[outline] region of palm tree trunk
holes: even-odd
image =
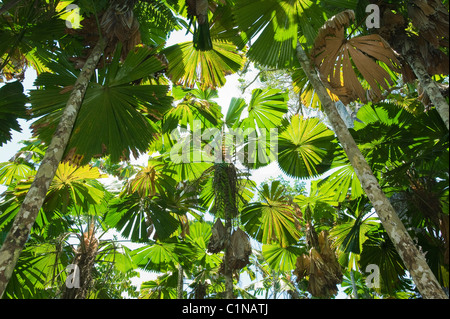
[[[231,229],[232,231],[231,218],[225,208],[225,223],[226,235],[225,248],[224,265],[225,287],[225,299],[234,299],[233,290],[233,277],[232,270],[229,263],[231,251]]]
[[[277,272],[273,271],[272,272],[272,279],[273,295],[273,299],[277,299],[277,295],[278,291],[277,287],[277,283],[279,280],[279,274]]]
[[[70,137],[78,112],[80,108],[88,85],[106,45],[106,41],[101,38],[96,45],[87,60],[84,67],[77,80],[65,108],[58,126],[53,136],[52,140],[40,165],[33,182],[25,198],[9,232],[0,250],[0,299],[5,290],[16,264],[29,236],[32,227],[37,217],[59,164],[62,158]]]
[[[435,107],[446,126],[449,130],[449,105],[444,97],[441,92],[438,85],[431,77],[427,71],[421,60],[415,52],[417,48],[411,48],[411,50],[407,50],[407,53],[403,54],[403,56],[406,60],[416,76],[424,90],[427,94],[431,101]]]
[[[352,286],[353,294],[354,295],[354,299],[359,299],[358,290],[357,288],[355,279],[354,274],[354,270],[352,270],[354,269],[350,270],[350,274]]]
[[[359,179],[363,188],[379,217],[385,229],[410,273],[419,291],[424,298],[437,299],[448,299],[431,270],[426,262],[425,256],[416,248],[412,240],[388,199],[382,190],[370,167],[362,154],[344,122],[340,116],[326,89],[320,80],[315,69],[311,65],[308,57],[299,42],[297,48],[297,57],[309,80],[313,86],[320,99],[326,114]]]
[[[183,268],[181,264],[178,264],[178,274],[177,291],[177,299],[183,299],[183,280],[184,282]]]

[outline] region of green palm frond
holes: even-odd
[[[248,117],[243,120],[242,127],[244,130],[248,128],[257,129],[269,129],[277,127],[281,124],[284,115],[287,113],[288,109],[287,105],[288,97],[287,93],[277,89],[268,88],[268,89],[254,89],[247,109],[248,111]]]
[[[333,165],[335,165],[331,174],[327,176],[320,182],[320,186],[323,191],[327,193],[330,192],[334,193],[334,197],[337,202],[343,202],[347,199],[356,199],[364,195],[364,191],[352,165],[350,164],[346,155],[342,153],[341,155],[337,154],[335,156]]]
[[[242,112],[247,108],[247,104],[243,98],[237,98],[233,97],[230,102],[230,104],[226,115],[225,120],[226,125],[230,128],[235,128],[239,125]]]
[[[321,102],[306,74],[302,68],[296,68],[292,75],[292,79],[294,92],[300,95],[301,102],[304,106],[312,108],[317,108],[322,110]],[[328,89],[326,89],[333,101],[337,102],[340,99]]]
[[[224,42],[213,41],[214,46],[212,51],[197,51],[192,42],[188,42],[174,45],[162,50],[169,62],[169,66],[167,70],[167,74],[173,83],[193,88],[196,83],[201,83],[202,88],[212,87],[211,88],[224,86],[226,81],[225,76],[235,73],[243,67],[245,60],[243,56],[236,51],[235,45]]]
[[[324,218],[328,219],[332,219],[334,214],[336,213],[336,208],[335,208],[338,204],[334,196],[334,192],[323,188],[319,184],[317,180],[311,181],[310,192],[309,196],[302,195],[298,195],[294,198],[294,202],[298,205],[303,213],[306,220],[312,220],[319,221]]]
[[[207,252],[207,247],[212,233],[210,224],[205,222],[196,222],[189,225],[189,233],[187,237],[188,242],[194,246],[197,251],[196,260],[201,262],[207,269],[212,269],[219,266],[222,261],[220,254],[211,254]]]
[[[133,11],[136,17],[139,22],[139,26],[142,43],[156,47],[164,44],[172,31],[181,29],[180,22],[171,9],[166,1],[160,0],[156,0],[154,1],[138,1]]]
[[[288,68],[298,64],[296,57],[296,50],[297,44],[300,39],[299,34],[302,34],[311,45],[314,41],[318,28],[323,24],[324,20],[320,9],[313,1],[307,0],[296,1],[292,0],[282,0],[284,1],[270,0],[263,1],[255,0],[238,0],[233,8],[236,22],[243,35],[244,40],[241,46],[245,45],[251,38],[256,38],[249,48],[248,58],[262,65],[280,68]]]
[[[163,239],[167,238],[177,230],[180,224],[178,220],[174,217],[172,213],[156,202],[149,199],[141,199],[137,193],[133,193],[116,199],[111,202],[110,209],[105,218],[105,223],[119,231],[123,237],[131,239],[134,242],[148,242],[150,237],[153,236],[153,229],[157,237]]]
[[[0,104],[0,146],[1,146],[11,140],[12,136],[12,130],[21,132],[21,128],[17,120],[20,118],[27,118],[26,109],[27,98],[23,91],[23,85],[17,81],[16,82],[8,83],[0,87],[0,97],[1,95]]]
[[[362,211],[357,211],[358,215],[353,217],[347,222],[339,224],[332,228],[330,232],[330,237],[334,238],[334,245],[339,248],[340,251],[347,253],[361,254],[364,242],[368,239],[367,235],[373,228],[379,224],[376,218],[366,214]]]
[[[172,94],[176,100],[180,100],[182,101],[172,108],[164,115],[162,128],[164,132],[169,132],[175,129],[179,126],[186,128],[190,127],[192,131],[196,127],[194,121],[200,123],[200,128],[207,128],[218,127],[222,117],[220,107],[213,99],[217,98],[217,91],[210,89],[183,89],[180,87],[174,87],[172,90]]]
[[[139,167],[140,169],[134,177],[129,181],[127,186],[125,190],[127,194],[138,193],[141,198],[149,197],[151,198],[156,195],[163,193],[167,190],[171,190],[175,185],[175,181],[169,176],[164,163],[158,160],[150,158],[146,167]]]
[[[49,212],[56,210],[67,211],[68,207],[73,205],[78,207],[82,210],[88,210],[90,205],[96,205],[100,203],[106,194],[106,191],[97,180],[104,177],[97,168],[86,165],[84,166],[75,166],[65,161],[59,165],[54,178],[50,186],[45,200],[43,206],[44,211]],[[28,180],[20,183],[14,188],[14,195],[22,200],[29,189],[35,176],[31,176]]]
[[[284,190],[279,181],[273,181],[270,185],[264,184],[261,193],[261,201],[247,205],[241,212],[241,221],[247,233],[252,237],[265,244],[271,244],[276,242],[282,247],[286,247],[297,242],[301,236],[299,220],[292,205],[284,195]]]
[[[176,239],[172,238],[164,241],[153,242],[143,247],[133,250],[130,254],[134,263],[140,268],[147,271],[165,272],[176,267],[182,260],[188,260],[196,257],[196,249],[191,244],[180,242]]]
[[[271,245],[267,244],[262,246],[262,255],[269,265],[274,271],[286,272],[290,272],[296,268],[296,263],[297,257],[304,253],[304,249],[295,246],[281,247],[277,245]]]
[[[17,180],[26,179],[35,173],[34,169],[27,163],[15,161],[13,162],[8,162],[0,163],[0,183],[7,186],[17,181]]]
[[[330,169],[332,161],[332,155],[336,146],[334,133],[316,118],[305,119],[296,114],[290,120],[289,126],[280,134],[278,148],[279,148],[278,159],[278,163],[280,167],[287,175],[299,178],[303,178],[316,177]]]
[[[406,278],[406,269],[403,262],[386,232],[380,227],[380,229],[374,230],[367,234],[368,239],[364,242],[360,261],[362,269],[366,269],[367,266],[371,264],[379,266],[380,271],[380,288],[382,292],[391,294],[398,289],[403,289],[407,287]]]
[[[88,162],[91,158],[109,154],[113,162],[129,158],[131,153],[136,156],[141,153],[146,152],[158,129],[156,124],[171,104],[172,98],[167,95],[169,87],[162,85],[136,85],[132,83],[149,77],[165,68],[150,49],[142,47],[129,53],[122,65],[117,57],[106,69],[100,71],[98,77],[88,88],[65,153],[67,159],[76,160],[81,157],[81,164]],[[78,72],[69,67],[62,70],[63,66],[57,67],[55,62],[50,65],[56,73],[52,74],[45,73],[38,77],[35,84],[45,87],[41,90],[30,91],[33,115],[40,118],[33,125],[35,132],[40,138],[48,143],[60,118]]]

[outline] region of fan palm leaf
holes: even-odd
[[[278,245],[273,245],[267,244],[262,246],[262,255],[267,262],[271,269],[275,271],[285,272],[289,273],[296,268],[297,257],[304,253],[304,249],[295,246],[281,247]]]
[[[386,41],[376,34],[354,37],[348,40],[345,35],[345,29],[355,18],[353,10],[346,10],[329,19],[321,29],[315,41],[313,50],[311,54],[317,67],[318,67],[322,80],[331,92],[337,95],[344,104],[348,104],[354,100],[359,99],[363,102],[367,102],[367,94],[360,83],[353,67],[353,63],[371,88],[371,92],[377,99],[381,97],[381,88],[388,89],[389,85],[393,85],[393,73],[388,71],[389,69],[395,72],[400,72],[399,63],[394,52]]]
[[[27,118],[26,107],[27,98],[23,92],[23,85],[17,81],[16,82],[8,83],[0,87],[0,94],[1,98],[0,103],[0,146],[1,146],[11,140],[12,136],[11,131],[13,130],[21,132],[21,128],[17,120],[20,118]]]
[[[43,205],[43,209],[48,212],[53,212],[56,208],[65,212],[69,206],[76,205],[81,207],[87,210],[89,205],[97,205],[102,201],[105,195],[105,190],[101,186],[97,180],[104,177],[97,168],[88,166],[75,166],[65,161],[59,165],[54,178],[50,186],[45,200]],[[15,196],[22,198],[28,191],[35,176],[31,176],[28,180],[20,183],[15,187],[14,192]]]
[[[96,82],[92,83],[88,89],[72,132],[65,154],[66,158],[82,164],[88,162],[91,158],[110,154],[112,162],[129,158],[131,152],[135,156],[146,151],[158,130],[155,123],[160,119],[171,103],[172,98],[167,95],[168,87],[163,85],[134,85],[130,83],[152,75],[164,68],[161,62],[153,56],[154,52],[148,48],[142,47],[130,52],[123,64],[119,64],[119,58],[115,59],[104,71],[100,72]],[[35,85],[44,86],[44,90],[34,90],[30,92],[32,103],[32,109],[34,116],[41,116],[33,125],[35,131],[45,142],[49,141],[58,122],[72,86],[76,78],[77,71],[73,70],[59,70],[56,74],[42,74],[36,81]],[[55,63],[51,63],[52,68],[58,68]]]
[[[262,1],[254,0],[238,0],[233,8],[236,23],[238,27],[242,32],[243,40],[241,46],[245,45],[250,39],[255,38],[248,51],[248,57],[253,61],[265,66],[269,66],[279,68],[287,68],[297,65],[296,56],[296,48],[299,38],[299,33],[305,36],[308,42],[312,43],[316,35],[316,31],[324,22],[323,17],[319,12],[321,11],[313,1],[307,0],[296,1],[292,0],[285,0],[281,1],[271,0]]]
[[[0,184],[7,185],[7,186],[14,182],[18,180],[25,179],[29,177],[35,173],[34,169],[32,169],[29,165],[25,163],[13,162],[5,162],[0,164]]]
[[[213,41],[213,49],[208,51],[199,51],[195,49],[193,42],[187,42],[174,45],[167,48],[162,51],[168,59],[169,63],[167,74],[173,83],[193,88],[196,83],[201,83],[202,88],[212,88],[224,86],[226,81],[225,76],[235,73],[243,67],[245,61],[243,56],[236,51],[235,45],[225,42]]]
[[[137,249],[133,250],[130,254],[134,263],[140,268],[147,271],[165,272],[171,269],[173,269],[184,259],[194,258],[196,251],[190,244],[180,242],[175,239],[169,239],[165,241],[158,241]]]
[[[241,211],[241,221],[247,233],[252,237],[265,244],[271,244],[277,241],[281,247],[286,247],[297,242],[301,235],[299,228],[299,216],[297,216],[295,210],[288,200],[283,194],[283,188],[278,181],[273,181],[271,185],[265,184],[261,192],[262,201],[249,204]]]
[[[290,118],[290,122],[286,129],[279,135],[278,154],[278,163],[280,167],[287,175],[299,178],[303,178],[316,177],[325,172],[331,167],[331,155],[335,148],[334,138],[334,133],[316,118],[305,119],[297,114]]]
[[[300,95],[301,102],[304,106],[313,108],[317,108],[322,109],[321,102],[312,85],[308,79],[303,69],[301,68],[296,68],[292,75],[292,79],[294,92]],[[339,97],[332,93],[327,89],[331,99],[335,102],[339,101]]]

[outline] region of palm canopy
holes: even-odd
[[[87,221],[98,218],[104,230],[113,228],[132,241],[147,245],[132,252],[125,249],[119,255],[110,244],[102,246],[102,260],[116,263],[122,272],[138,267],[152,271],[173,272],[143,286],[148,291],[157,290],[159,284],[174,288],[177,265],[181,264],[194,279],[193,286],[200,296],[209,275],[218,271],[220,256],[206,253],[212,230],[208,223],[188,223],[187,214],[202,219],[197,209],[215,214],[215,218],[227,218],[226,197],[233,197],[232,216],[249,235],[263,244],[262,255],[272,270],[288,272],[298,268],[298,257],[305,255],[304,240],[309,241],[314,228],[331,231],[334,244],[343,255],[353,254],[362,267],[374,263],[383,263],[382,279],[389,291],[401,286],[405,268],[383,228],[362,210],[352,214],[349,205],[342,218],[343,203],[349,199],[366,200],[355,172],[337,145],[333,132],[316,118],[287,117],[287,92],[271,88],[254,90],[249,103],[242,98],[233,98],[225,118],[214,99],[218,96],[213,88],[223,86],[227,75],[240,70],[246,61],[244,55],[248,47],[248,58],[259,64],[279,68],[292,68],[304,101],[319,106],[304,72],[299,71],[295,53],[299,43],[307,48],[331,96],[346,103],[367,97],[376,98],[396,80],[397,66],[396,56],[379,36],[363,36],[352,12],[347,11],[327,21],[336,7],[356,10],[357,21],[361,2],[352,0],[248,1],[238,0],[204,1],[155,0],[151,1],[125,1],[136,9],[121,17],[106,7],[106,0],[90,4],[81,0],[84,28],[70,31],[68,36],[55,35],[57,45],[52,52],[29,49],[31,41],[42,37],[37,30],[39,17],[26,20],[24,29],[5,28],[4,38],[15,43],[13,50],[2,42],[0,46],[0,58],[7,76],[20,75],[25,63],[34,63],[39,72],[35,90],[31,91],[32,115],[39,118],[33,127],[37,136],[48,144],[83,62],[83,58],[98,40],[97,18],[110,41],[90,83],[65,153],[65,162],[60,164],[32,234],[33,238],[21,261],[21,267],[33,265],[48,274],[50,270],[61,273],[72,255],[67,254],[60,263],[54,257],[60,252],[61,241],[41,244],[40,239],[53,239],[64,230],[75,231],[71,216]],[[448,179],[441,161],[448,160],[448,141],[443,140],[441,126],[432,111],[416,119],[410,114],[387,105],[366,104],[358,113],[359,121],[351,132],[388,190],[414,200],[403,217],[406,221],[409,213],[423,212],[422,219],[415,214],[408,222],[411,230],[449,223],[444,199],[445,191],[435,193]],[[337,168],[326,180],[312,183],[310,195],[287,196],[279,181],[262,186],[259,201],[251,203],[255,186],[246,173],[233,175],[232,186],[219,183],[228,164],[175,162],[170,156],[178,143],[193,144],[186,135],[170,135],[176,129],[193,129],[197,121],[201,130],[216,129],[221,133],[239,129],[256,131],[259,138],[263,129],[279,129],[278,163],[284,172],[296,178],[317,178],[332,168]],[[17,156],[12,163],[0,165],[0,182],[10,186],[1,205],[0,231],[7,230],[29,185],[24,179],[31,180],[35,167]],[[122,192],[114,198],[96,181],[103,176],[96,167],[84,166],[93,158],[107,155],[110,166],[149,151],[160,151],[161,156],[152,159],[142,167],[131,167],[126,162],[120,176],[125,180]],[[448,231],[443,227],[438,236],[418,235],[421,244],[427,243],[431,256],[436,256],[433,267],[443,283],[448,273],[442,261],[442,247],[448,246]],[[0,130],[6,132],[15,127],[14,117],[23,113],[25,98],[16,82],[0,88],[14,96],[12,105],[6,99],[8,118]],[[163,48],[168,35],[173,30],[189,26],[175,14],[192,18],[194,41]],[[270,155],[254,154],[241,164],[251,169],[265,165]],[[15,284],[41,275],[31,269],[25,279],[16,271]],[[425,194],[433,209],[426,209],[416,198]],[[48,22],[64,23],[50,7]],[[204,12],[193,10],[192,3],[209,4]],[[249,139],[244,139],[241,147],[245,155],[250,154]],[[309,268],[311,286],[318,279]],[[159,295],[173,296],[173,288],[163,292]],[[212,41],[200,44],[203,35],[210,37]],[[16,69],[11,69],[11,60],[19,61]],[[170,87],[163,73],[177,86]],[[20,8],[30,11],[28,3]],[[114,26],[120,20],[127,25]],[[124,30],[132,31],[128,39]],[[319,238],[327,240],[324,232]]]
[[[12,139],[11,131],[13,130],[21,132],[20,126],[17,120],[19,118],[27,118],[25,103],[27,102],[27,98],[23,92],[23,85],[17,81],[16,82],[8,83],[1,87],[0,88],[0,96],[3,98],[0,102],[0,146],[1,146]]]
[[[92,157],[110,154],[113,161],[129,158],[130,154],[137,155],[146,151],[158,130],[155,123],[159,120],[171,104],[172,99],[167,96],[168,86],[150,84],[136,85],[132,82],[148,78],[164,68],[160,61],[155,57],[152,49],[142,47],[130,52],[124,62],[120,64],[118,56],[103,70],[99,71],[98,77],[91,84],[87,91],[70,140],[65,155],[67,159],[77,161],[77,157],[83,163],[89,162]],[[62,108],[66,103],[68,96],[78,72],[72,68],[63,56],[48,65],[56,73],[43,73],[37,78],[35,85],[44,88],[30,92],[33,116],[40,117],[33,125],[35,132],[43,140],[48,142],[52,135],[62,113]]]
[[[306,0],[297,1],[289,0],[284,1],[268,0],[263,2],[254,0],[250,1],[238,0],[233,8],[233,12],[235,17],[237,26],[241,30],[243,39],[240,45],[245,45],[253,38],[257,37],[250,47],[247,55],[252,60],[262,65],[280,68],[286,68],[298,65],[295,54],[298,41],[312,43],[316,35],[317,30],[324,22],[319,6],[314,1]]]

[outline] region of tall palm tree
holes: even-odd
[[[85,68],[78,78],[73,91],[67,105],[66,111],[61,119],[61,123],[55,133],[55,137],[49,147],[35,178],[33,185],[28,193],[27,197],[23,202],[21,210],[16,217],[15,222],[1,248],[0,253],[4,256],[0,268],[2,271],[0,275],[0,296],[4,291],[21,252],[27,240],[30,231],[45,198],[46,194],[63,154],[71,133],[71,130],[76,119],[77,111],[81,105],[84,94],[87,86],[95,68],[99,61],[106,43],[104,40],[100,40],[98,44],[95,48],[86,62]]]
[[[29,297],[38,296],[44,297],[85,298],[96,294],[100,291],[93,286],[98,277],[97,266],[109,264],[104,268],[107,274],[111,271],[125,274],[133,268],[127,263],[126,250],[116,243],[102,238],[108,230],[101,222],[102,217],[107,210],[107,202],[112,196],[97,179],[106,177],[92,166],[74,166],[67,163],[60,164],[38,217],[31,231],[30,236],[23,254],[19,258],[18,263],[19,267],[15,268],[10,282],[5,292],[5,296],[12,298],[19,298],[31,293]],[[12,226],[15,215],[19,212],[21,203],[31,185],[33,174],[27,175],[14,174],[7,182],[8,188],[4,195],[4,201],[1,207],[0,229],[4,231],[9,230]],[[26,154],[21,160],[31,166],[38,165],[41,157],[45,152],[33,143],[20,150],[16,157]],[[70,265],[80,270],[79,277],[79,287],[67,287],[65,283],[71,277],[64,269]],[[16,170],[14,166],[4,167],[12,173]],[[27,265],[34,265],[32,271],[25,270]],[[78,239],[78,247],[74,247],[74,238]],[[77,274],[72,274],[75,278]]]
[[[449,14],[448,3],[445,4],[442,0],[436,0],[424,1],[417,0],[413,1],[401,1],[393,3],[384,3],[380,5],[380,28],[374,31],[379,34],[396,50],[407,63],[404,67],[405,82],[413,81],[416,76],[423,90],[437,110],[446,126],[449,130],[449,106],[442,89],[439,84],[433,79],[434,75],[449,75],[448,49],[449,45]],[[417,33],[410,32],[413,28]],[[413,27],[410,30],[409,25]]]
[[[335,104],[330,98],[328,93],[310,63],[308,57],[300,44],[297,46],[299,61],[317,92],[324,108],[328,118],[332,125],[367,195],[371,201],[386,230],[393,241],[399,253],[407,266],[409,271],[422,295],[426,298],[447,298],[428,265],[423,254],[418,250],[403,224],[386,196],[382,191],[381,188],[370,167],[363,156],[336,109]],[[422,279],[427,278],[426,284]]]
[[[329,21],[319,32],[311,34],[308,27],[322,21],[317,16],[317,12],[324,12],[307,0],[298,2],[284,1],[265,1],[263,7],[257,1],[237,1],[235,15],[238,26],[250,37],[259,33],[259,37],[251,46],[248,56],[258,62],[266,65],[281,66],[291,66],[297,63],[301,66],[318,95],[326,114],[360,181],[364,190],[372,203],[385,228],[395,245],[423,296],[427,298],[447,298],[426,262],[424,256],[418,250],[386,196],[382,191],[377,180],[339,114],[324,85],[310,61],[316,56],[309,57],[303,48],[314,43],[317,34],[320,43],[326,39],[327,34],[332,33],[337,39],[343,30],[347,14],[353,14],[347,11]],[[341,84],[340,70],[334,72],[335,78],[331,77],[331,81],[337,81],[337,85],[342,88],[341,97],[358,94],[358,86],[346,86]],[[392,64],[394,59],[389,57],[387,49],[382,52],[373,54],[387,64],[396,67]],[[389,74],[381,71],[378,83],[385,87],[388,80]],[[332,69],[342,67],[330,58],[326,65]],[[317,53],[323,53],[322,57],[336,52],[327,51],[326,45]],[[371,79],[365,76],[374,91],[379,90]],[[273,36],[274,31],[279,32],[280,36]],[[277,14],[277,19],[273,19],[272,13]],[[345,46],[346,42],[338,44],[337,51],[340,45]],[[298,37],[299,31],[305,38]],[[348,69],[344,68],[344,72],[353,72]],[[328,73],[323,78],[329,79]],[[427,278],[426,283],[422,278]]]
[[[75,84],[69,88],[71,92],[50,143],[31,187],[22,205],[21,210],[16,217],[15,222],[1,248],[2,260],[0,268],[0,297],[3,293],[21,252],[26,242],[32,226],[42,205],[57,168],[65,153],[68,144],[89,84],[94,73],[105,50],[110,47],[113,53],[117,43],[127,44],[122,51],[122,55],[127,56],[127,52],[136,44],[138,38],[136,20],[133,14],[134,1],[113,1],[103,14],[99,25],[96,26],[100,32],[96,34],[96,42],[90,48],[88,55],[81,72],[77,78]],[[119,73],[122,77],[127,74]],[[149,75],[142,74],[141,78]],[[136,80],[127,78],[128,81]]]

